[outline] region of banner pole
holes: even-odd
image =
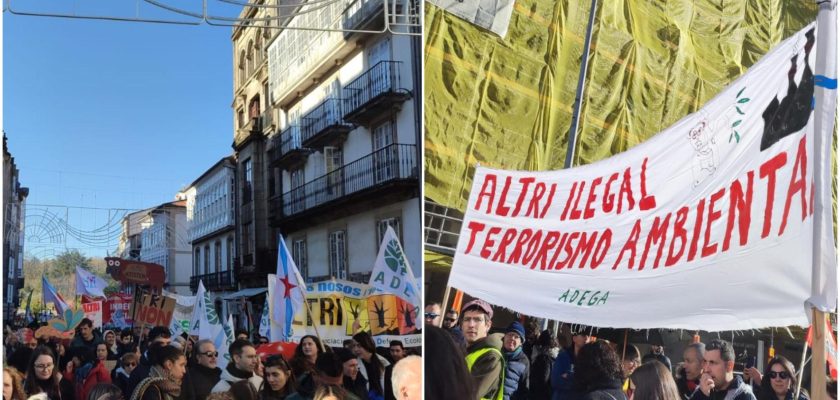
[[[326,349],[317,327],[317,324],[312,316],[312,313],[310,307],[309,302],[304,299],[304,305],[306,308],[308,319],[312,321],[312,325],[318,338],[319,344],[321,348],[322,352],[326,352]]]
[[[798,399],[799,397],[802,383],[802,379],[804,374],[804,370],[806,357],[808,346],[808,336],[806,333],[805,343],[804,341],[802,355],[799,371],[798,369],[797,385],[795,393],[794,399]],[[812,328],[811,332],[813,333],[813,327],[815,322],[816,321],[812,320]]]
[[[814,326],[812,340],[812,352],[810,397],[816,399],[828,398],[826,391],[826,376],[825,371],[826,361],[826,351],[825,346],[826,340],[826,315],[821,311],[813,307]]]
[[[444,297],[442,303],[441,309],[442,309],[441,313],[445,316],[448,305],[451,287],[447,285],[445,290]],[[445,318],[440,318],[440,319],[437,325],[438,327],[442,327],[443,319]]]
[[[625,328],[624,342],[623,347],[622,356],[621,358],[622,362],[625,360],[626,356],[626,350],[628,342],[628,338],[629,330],[628,328]]]

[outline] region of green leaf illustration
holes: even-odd
[[[735,136],[736,140],[736,143],[739,143],[740,141],[740,136],[738,132],[736,131],[734,131]]]
[[[218,316],[213,307],[208,305],[213,304],[210,296],[209,292],[205,292],[204,297],[206,307],[205,308],[205,313],[209,324],[214,325],[220,323]]]
[[[385,262],[389,269],[396,273],[399,273],[404,276],[407,272],[404,260],[403,254],[396,240],[391,240],[386,246],[384,257]]]
[[[736,98],[741,96],[741,95],[744,91],[747,88],[745,87],[744,87],[737,93]]]
[[[741,98],[743,99],[739,99],[737,103],[746,103],[750,101],[750,99],[748,98]]]
[[[736,109],[739,114],[744,115],[746,114],[739,108],[741,107],[736,106]]]
[[[735,127],[736,127],[741,124],[742,120],[738,120],[736,121],[732,124],[733,129]]]

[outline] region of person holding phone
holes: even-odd
[[[735,353],[731,344],[722,340],[714,340],[706,345],[704,356],[703,371],[700,377],[699,386],[691,396],[691,400],[757,400],[750,385],[746,384],[741,377],[734,374],[734,365]]]

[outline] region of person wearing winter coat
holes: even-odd
[[[112,376],[112,383],[120,389],[125,398],[130,398],[131,394],[128,390],[128,383],[131,373],[137,366],[139,362],[139,358],[136,353],[125,353],[120,359],[120,366],[113,371]]]
[[[757,400],[750,385],[746,384],[740,376],[734,374],[734,365],[735,353],[731,344],[722,340],[714,340],[706,345],[706,350],[704,356],[704,367],[699,386],[691,396],[691,400]]]
[[[80,364],[73,370],[73,378],[76,396],[77,399],[87,399],[88,395],[94,386],[100,383],[111,383],[111,378],[108,370],[105,366],[103,361],[96,356],[96,350],[85,347],[77,347],[75,355],[80,360]]]
[[[550,400],[552,391],[551,386],[551,375],[552,367],[561,349],[548,330],[544,330],[540,335],[535,345],[532,350],[531,365],[529,376],[529,391],[531,399],[544,400]]]
[[[607,342],[599,340],[595,342],[585,344],[579,351],[574,364],[573,391],[571,399],[580,400],[627,400],[622,388],[623,382],[623,374],[618,355]]]
[[[149,376],[141,381],[137,386],[130,400],[176,400],[180,399],[182,383],[183,378],[186,372],[186,358],[180,349],[166,344],[165,346],[155,347],[147,354],[153,364],[149,372]]]
[[[505,359],[504,391],[503,400],[525,400],[529,398],[529,376],[530,362],[523,350],[523,343],[525,343],[525,334],[523,326],[517,321],[513,321],[507,329],[503,339],[502,352]]]
[[[262,388],[263,378],[255,374],[258,361],[258,356],[252,343],[247,340],[241,339],[237,339],[229,346],[229,353],[232,358],[225,369],[222,371],[219,382],[213,388],[211,392],[214,393],[228,391],[233,383],[243,380],[247,380],[253,385],[255,390]]]
[[[572,339],[573,345],[560,352],[557,357],[551,371],[552,400],[566,400],[570,399],[573,392],[573,382],[575,370],[575,365],[578,353],[589,340],[590,336],[587,332],[586,327],[579,326],[576,331],[572,332]]]
[[[203,399],[209,395],[214,387],[221,379],[222,370],[217,365],[219,354],[212,341],[205,339],[200,341],[196,344],[195,363],[189,369],[183,381],[181,400],[190,400]]]

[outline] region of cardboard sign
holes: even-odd
[[[152,328],[156,326],[162,326],[169,327],[173,316],[176,304],[176,300],[171,297],[153,294],[143,294],[140,303],[136,305],[134,315],[135,326],[147,327]]]

